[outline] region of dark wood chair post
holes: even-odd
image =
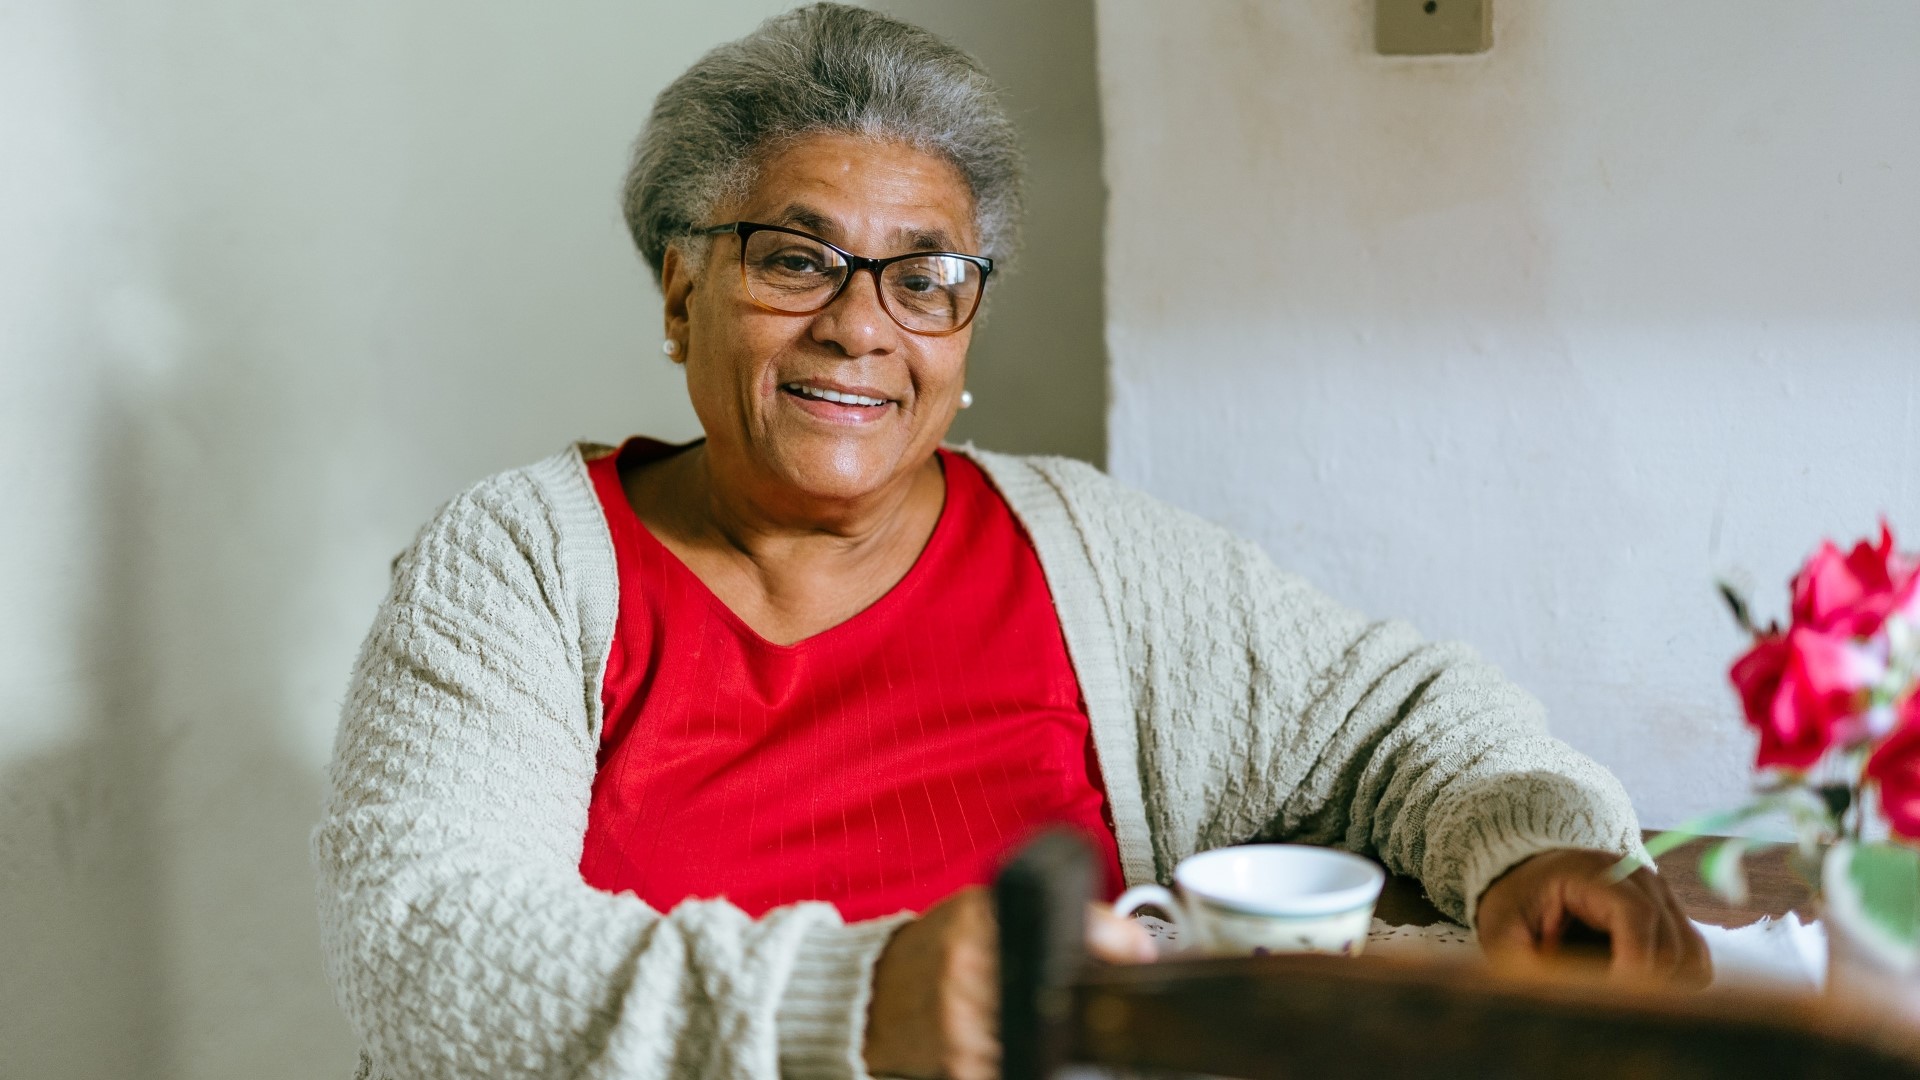
[[[1002,871],[994,885],[1000,956],[1002,1072],[1004,1080],[1046,1080],[1068,1057],[1072,1032],[1072,989],[1085,964],[1084,940],[1087,905],[1094,895],[1096,868],[1092,853],[1083,841],[1067,832],[1049,832],[1029,842]]]

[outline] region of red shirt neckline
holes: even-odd
[[[662,558],[670,571],[714,613],[758,649],[786,654],[832,641],[884,615],[887,610],[909,600],[927,574],[925,568],[936,563],[952,542],[953,486],[945,484],[952,452],[942,447],[936,450],[944,485],[942,507],[930,536],[905,575],[871,604],[841,622],[792,643],[782,644],[766,638],[722,600],[673,550],[655,536],[634,511],[624,489],[622,478],[624,468],[639,461],[660,461],[699,446],[704,440],[673,444],[636,436],[617,449],[615,468],[595,476],[596,482],[611,475],[611,490],[600,491],[603,506],[621,508],[608,516],[610,530],[628,535],[634,543]]]
[[[751,917],[800,900],[832,902],[849,921],[927,908],[959,888],[990,882],[1003,859],[1040,828],[1058,825],[1081,831],[1097,846],[1111,897],[1123,880],[1084,702],[1041,565],[1024,530],[979,465],[951,452],[942,457],[946,497],[929,542],[900,584],[842,624],[786,647],[760,639],[644,528],[626,500],[614,453],[588,465],[611,535],[619,578],[619,611],[600,692],[604,718],[580,867],[583,881],[609,892],[630,892],[662,913],[688,900],[726,898]],[[674,447],[644,444],[636,453],[669,454]]]

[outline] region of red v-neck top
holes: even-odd
[[[840,625],[788,646],[769,643],[740,619],[638,521],[626,499],[619,472],[679,449],[639,438],[587,466],[609,524],[621,597],[602,695],[605,720],[580,872],[588,883],[610,892],[630,891],[661,912],[688,898],[725,897],[752,916],[798,900],[828,900],[850,921],[928,907],[965,885],[986,883],[1013,848],[1047,824],[1075,827],[1097,846],[1111,895],[1123,881],[1087,717],[1045,578],[1029,538],[976,464],[942,450],[946,500],[930,540],[906,576],[874,604]]]

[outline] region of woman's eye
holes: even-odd
[[[818,261],[812,256],[802,253],[789,252],[776,255],[771,261],[773,268],[783,272],[796,274],[817,273],[820,269]]]
[[[925,275],[907,275],[899,279],[900,287],[910,292],[917,293],[929,292],[939,287],[932,277]]]

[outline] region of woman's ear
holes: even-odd
[[[664,303],[663,318],[665,340],[671,347],[668,356],[676,363],[685,363],[689,322],[688,308],[695,278],[678,242],[669,245],[664,253],[661,276],[661,284]]]

